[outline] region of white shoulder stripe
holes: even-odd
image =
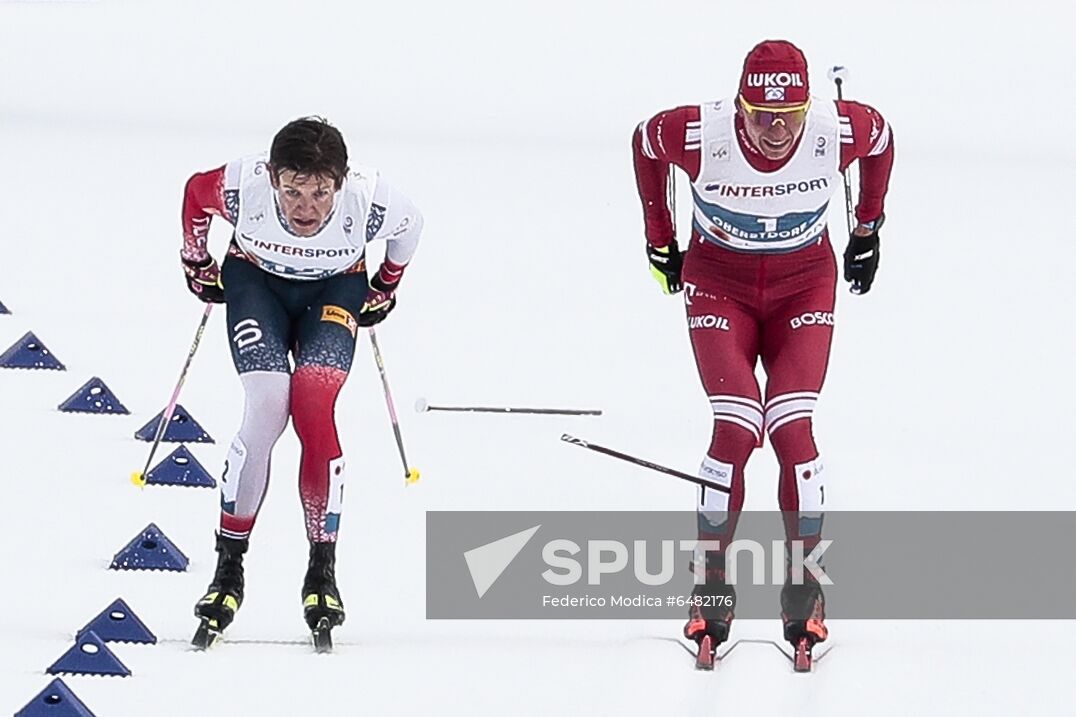
[[[638,129],[641,135],[641,146],[644,156],[650,159],[657,159],[656,153],[654,152],[649,138],[648,127],[648,121],[644,121],[639,124]]]
[[[888,124],[883,125],[883,129],[871,150],[868,154],[868,156],[876,156],[885,152],[889,145],[891,134]]]

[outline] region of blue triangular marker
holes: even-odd
[[[185,571],[189,562],[188,558],[165,536],[155,524],[151,523],[114,556],[110,569],[123,570],[160,570]]]
[[[58,406],[58,410],[65,412],[76,412],[110,414],[129,414],[128,410],[100,378],[93,377],[66,400]]]
[[[28,332],[0,356],[0,367],[13,368],[66,370],[65,366],[54,356],[32,332]]]
[[[130,676],[131,672],[101,640],[96,633],[90,631],[83,634],[69,650],[47,669],[48,674],[75,674],[109,676]]]
[[[56,678],[40,693],[29,702],[23,709],[16,713],[14,717],[95,717],[89,709],[67,686],[60,678]]]
[[[0,304],[0,314],[9,314],[11,313],[1,301]]]
[[[185,446],[181,445],[146,474],[146,483],[150,484],[216,488],[216,481],[197,460]]]
[[[76,638],[80,637],[92,630],[103,642],[124,642],[148,644],[156,644],[157,639],[142,621],[136,616],[123,599],[117,599],[77,633]]]
[[[165,430],[162,442],[196,443],[213,443],[215,442],[181,405],[176,405],[170,424]],[[136,432],[135,437],[140,440],[151,442],[155,439],[157,429],[165,411],[161,412]]]

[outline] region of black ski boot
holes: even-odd
[[[705,574],[705,583],[694,586],[689,607],[689,618],[683,629],[684,636],[698,645],[696,664],[697,669],[713,669],[718,646],[728,640],[732,621],[734,616],[735,588],[726,582],[723,555],[710,555]]]
[[[205,595],[196,605],[194,611],[201,622],[192,644],[203,649],[209,647],[220,634],[232,621],[243,600],[244,581],[242,559],[249,546],[248,539],[237,539],[224,537],[218,534],[216,538],[216,550],[218,554],[218,561],[215,573]]]
[[[335,542],[311,543],[309,563],[302,590],[304,617],[311,631],[316,650],[320,652],[327,652],[332,650],[331,629],[343,623],[345,618],[344,607],[335,580]]]
[[[786,581],[781,594],[781,602],[784,636],[794,647],[794,670],[801,672],[810,671],[812,663],[812,649],[815,644],[825,641],[828,636],[828,630],[824,622],[825,616],[825,599],[820,585],[811,577],[805,576],[801,585]]]

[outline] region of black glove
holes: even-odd
[[[658,248],[647,243],[647,254],[652,274],[659,283],[666,294],[675,294],[683,289],[681,276],[683,263],[682,255],[678,245],[674,239],[668,246]]]
[[[379,272],[369,282],[369,291],[364,304],[357,318],[357,322],[360,327],[371,327],[383,321],[396,305],[396,299],[394,294],[399,282],[390,285],[383,281]]]
[[[880,256],[880,242],[878,232],[884,221],[884,215],[873,221],[858,225],[870,230],[869,234],[860,236],[853,233],[850,237],[849,242],[844,253],[844,279],[852,283],[851,290],[852,294],[865,294],[870,290],[879,264]]]
[[[188,287],[191,292],[202,301],[208,303],[225,303],[224,294],[220,276],[220,270],[216,262],[211,256],[207,256],[204,260],[195,262],[181,257]]]

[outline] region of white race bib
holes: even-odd
[[[737,140],[735,124],[736,107],[734,99],[712,102],[701,107],[701,163],[699,175],[693,184],[694,227],[704,239],[735,251],[765,253],[787,253],[820,241],[824,231],[830,198],[841,184],[839,126],[836,109],[832,102],[813,98],[799,145],[783,168],[772,172],[760,172],[749,164]]]

